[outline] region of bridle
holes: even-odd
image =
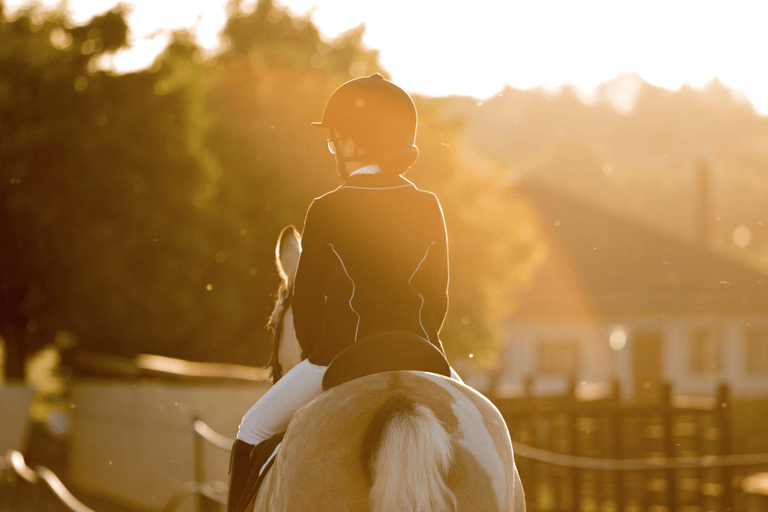
[[[272,328],[273,334],[273,347],[270,360],[267,364],[267,367],[271,367],[270,377],[271,377],[274,385],[283,375],[283,370],[279,360],[280,341],[284,330],[284,320],[286,313],[290,307],[293,295],[293,287],[282,283],[278,291],[278,299],[267,327]]]

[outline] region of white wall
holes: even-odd
[[[768,329],[768,320],[764,317],[747,317],[743,321],[732,327],[732,337],[740,342],[732,351],[731,369],[733,376],[732,395],[736,397],[747,399],[765,399],[768,395],[768,375],[759,375],[751,374],[747,371],[748,365],[747,345],[746,338],[748,328],[753,327]]]
[[[192,385],[157,383],[128,384],[109,382],[87,381],[73,384],[69,400],[73,423],[69,451],[69,477],[78,487],[134,505],[155,509],[161,509],[181,485],[195,479],[194,454],[194,437],[191,418],[195,412],[216,431],[234,439],[242,416],[269,387],[269,383],[217,385]],[[205,480],[228,482],[229,452],[204,442]],[[191,508],[193,499],[184,505]]]
[[[8,450],[21,450],[28,421],[29,412],[35,391],[31,386],[10,384],[0,385],[0,457],[5,456]]]
[[[768,397],[768,375],[756,375],[748,373],[746,333],[748,326],[768,328],[768,319],[764,316],[710,315],[705,318],[693,315],[685,316],[638,315],[611,319],[601,326],[583,323],[533,322],[509,324],[504,358],[505,366],[501,382],[515,394],[521,392],[524,381],[529,375],[537,380],[537,394],[560,393],[567,387],[567,376],[542,378],[537,375],[536,344],[542,338],[573,338],[581,341],[583,350],[581,379],[588,382],[607,380],[614,374],[618,376],[624,398],[631,398],[634,394],[633,332],[639,330],[658,329],[662,337],[661,378],[671,383],[675,395],[714,396],[720,383],[729,383],[733,398],[750,399],[764,399]],[[695,375],[691,370],[691,334],[694,330],[706,326],[718,329],[723,341],[721,372],[708,375]],[[619,351],[611,351],[606,342],[611,325],[624,325],[628,334],[627,344]]]
[[[507,391],[511,394],[516,394],[522,391],[525,381],[529,378],[534,378],[536,394],[557,394],[565,392],[569,384],[569,376],[543,376],[538,374],[537,345],[542,339],[576,339],[581,345],[578,378],[583,383],[607,382],[617,371],[617,361],[609,349],[605,329],[602,325],[590,322],[578,322],[570,323],[549,321],[533,322],[512,322],[507,329],[507,341],[504,347],[505,353],[503,358],[504,368],[500,381],[501,393]]]
[[[703,396],[714,396],[720,383],[730,384],[732,397],[746,399],[768,397],[768,375],[752,375],[748,371],[746,331],[749,325],[765,323],[765,318],[756,318],[748,316],[721,316],[709,316],[706,321],[699,317],[681,317],[669,322],[665,331],[664,347],[665,349],[663,374],[673,385],[676,393],[684,395]],[[703,375],[693,373],[691,369],[692,353],[691,335],[697,328],[707,327],[715,329],[722,338],[721,367],[721,371]]]

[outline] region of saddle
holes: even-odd
[[[449,364],[443,354],[437,347],[426,340],[407,331],[384,331],[359,340],[342,351],[332,360],[324,375],[322,386],[325,391],[346,382],[375,373],[406,370],[431,372],[448,377],[451,376]]]

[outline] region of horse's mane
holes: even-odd
[[[282,281],[278,289],[276,302],[267,324],[267,328],[271,330],[273,334],[273,340],[271,357],[266,367],[271,369],[271,377],[274,384],[283,376],[283,370],[279,360],[280,344],[280,340],[282,335],[284,315],[288,308],[292,297],[292,288],[286,281]]]
[[[283,281],[278,288],[274,307],[266,325],[267,328],[273,331],[275,330],[281,321],[283,311],[285,310],[284,304],[289,295],[289,291],[287,283]]]
[[[292,294],[292,276],[289,276],[283,265],[282,258],[283,247],[291,237],[299,241],[298,249],[300,253],[300,236],[295,228],[291,225],[284,228],[281,232],[275,250],[275,259],[276,267],[281,279],[277,294],[276,302],[266,327],[274,331],[280,324],[282,319],[282,315],[287,308],[286,302],[290,302]]]

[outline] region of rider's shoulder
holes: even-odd
[[[312,210],[319,210],[323,208],[327,208],[330,203],[332,203],[340,188],[337,188],[319,196],[314,198],[310,204],[309,209]]]
[[[368,194],[380,192],[385,193],[384,197],[403,197],[399,194],[396,196],[390,196],[389,192],[392,191],[402,192],[408,195],[412,194],[414,198],[418,197],[419,202],[428,203],[435,205],[439,208],[440,202],[436,194],[430,191],[422,189],[415,184],[399,175],[397,181],[391,180],[387,182],[377,183],[373,187],[371,182],[363,186],[357,186],[357,184],[348,182],[326,193],[315,198],[310,205],[310,210],[314,210],[318,213],[323,210],[336,208],[340,202],[345,203],[350,198],[371,198]],[[360,196],[362,190],[364,195]]]

